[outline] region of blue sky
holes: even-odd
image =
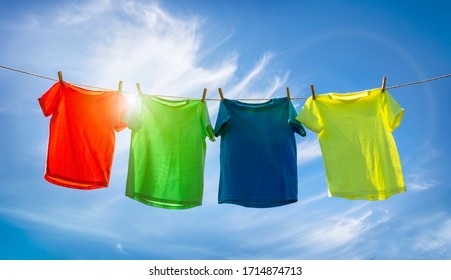
[[[46,80],[0,69],[2,136],[0,140],[0,259],[451,259],[451,181],[447,175],[450,169],[449,128],[450,79],[392,90],[391,94],[406,110],[402,124],[394,133],[403,167],[408,192],[380,202],[353,201],[328,197],[323,164],[316,134],[309,131],[306,138],[298,138],[299,203],[268,209],[253,209],[217,204],[219,169],[219,141],[208,144],[203,207],[180,211],[153,208],[124,197],[130,133],[127,129],[117,135],[115,159],[109,188],[92,191],[66,189],[49,184],[43,178],[47,144],[49,119],[42,115],[36,99],[54,83]],[[20,1],[0,1],[0,64],[56,78],[60,69],[67,81],[117,89],[118,80],[124,80],[124,91],[136,92],[134,83],[139,82],[144,93],[200,97],[205,86],[210,97],[217,97],[217,88],[222,87],[227,98],[285,96],[285,86],[290,86],[292,97],[309,97],[309,84],[315,84],[316,93],[340,92],[344,93],[379,87],[383,76],[387,76],[387,87],[451,73],[451,26],[448,19],[449,4],[444,1],[188,1]],[[211,121],[216,121],[218,102],[208,101]],[[292,101],[299,112],[305,101]]]

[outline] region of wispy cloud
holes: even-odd
[[[285,72],[282,76],[278,75],[272,77],[272,81],[265,87],[261,89],[260,88],[256,89],[253,89],[252,93],[247,90],[248,91],[243,91],[242,97],[249,98],[249,97],[254,98],[268,98],[284,96],[285,95],[285,91],[280,90],[287,84],[287,81],[289,77],[289,72]]]
[[[7,114],[20,115],[22,116],[28,113],[39,113],[40,115],[41,111],[40,108],[37,106],[32,107],[28,104],[11,101],[11,102],[4,104],[0,106],[0,114]]]
[[[311,255],[317,258],[342,258],[346,255],[346,258],[368,258],[368,253],[372,250],[367,246],[368,252],[362,252],[359,248],[361,243],[372,230],[390,221],[390,214],[386,211],[376,211],[368,209],[368,204],[364,203],[349,210],[331,217],[327,217],[320,221],[315,222],[312,226],[312,230],[306,231],[303,235],[303,247],[309,250]]]
[[[324,199],[328,197],[328,193],[326,191],[325,193],[321,193],[317,195],[310,197],[308,197],[302,200],[301,202],[304,206],[305,205],[317,202]]]
[[[224,56],[220,63],[207,68],[201,65],[199,57],[202,53],[203,39],[201,32],[202,20],[196,17],[181,19],[173,16],[155,4],[145,4],[133,2],[128,2],[126,6],[120,6],[116,7],[126,20],[114,14],[110,16],[114,27],[103,31],[104,36],[98,40],[92,51],[92,58],[84,62],[88,71],[86,79],[90,79],[97,83],[106,84],[116,81],[123,80],[125,89],[136,92],[135,83],[140,82],[144,93],[152,94],[185,95],[193,97],[200,97],[204,87],[213,88],[218,83],[224,83],[232,78],[236,70],[236,55],[232,53]]]
[[[246,243],[236,245],[242,253],[253,252],[261,258],[298,258],[331,259],[350,258],[363,259],[368,258],[373,250],[372,246],[366,245],[366,250],[360,250],[365,239],[370,238],[372,230],[390,222],[391,217],[388,211],[382,209],[372,210],[369,203],[360,203],[356,206],[345,210],[339,210],[332,216],[325,215],[321,212],[309,211],[307,218],[300,214],[306,209],[286,208],[281,212],[276,211],[267,216],[256,213],[247,213],[233,219],[243,224],[243,228],[235,227],[232,236],[242,236]],[[325,195],[317,196],[316,204]],[[252,228],[254,233],[248,232],[248,228]],[[249,227],[244,226],[249,221]],[[244,254],[238,257],[244,258]]]
[[[109,231],[104,228],[95,226],[98,221],[93,220],[89,221],[91,215],[89,214],[85,216],[81,213],[74,213],[68,209],[58,209],[59,213],[54,213],[55,209],[49,209],[50,212],[39,210],[41,211],[30,211],[25,208],[6,206],[0,206],[0,211],[1,215],[16,219],[18,221],[29,223],[33,225],[39,225],[49,229],[64,231],[65,233],[78,234],[91,234],[91,235],[103,238],[110,238],[114,239],[118,237],[114,231]]]
[[[299,144],[297,146],[298,161],[298,165],[303,165],[315,160],[319,158],[321,158],[322,154],[320,146],[318,141],[315,136],[315,138],[312,138],[304,140]]]
[[[273,56],[274,55],[270,52],[266,52],[262,57],[258,63],[256,65],[244,78],[231,88],[228,94],[233,97],[244,97],[243,94],[249,94],[244,92],[244,91],[249,88],[250,84],[259,76],[266,67],[270,61]]]
[[[124,246],[120,243],[116,243],[116,244],[115,246],[117,250],[121,253],[125,255],[127,255],[127,254],[124,249]]]
[[[321,246],[324,248],[338,247],[358,239],[357,237],[365,231],[369,229],[367,223],[369,219],[373,214],[370,210],[363,213],[352,217],[344,215],[337,216],[330,219],[324,222],[329,224],[327,226],[323,226],[312,231],[308,237],[313,242],[317,244],[322,244]]]
[[[430,168],[432,162],[436,161],[441,155],[441,152],[435,148],[430,145],[432,144],[428,141],[421,146],[416,150],[409,155],[407,160],[403,163],[406,185],[409,190],[417,192],[421,191],[425,191],[436,187],[440,185],[441,181],[436,179],[437,170]]]
[[[421,191],[425,191],[438,186],[442,184],[439,180],[432,178],[428,176],[427,172],[419,172],[412,174],[408,174],[407,179],[406,179],[409,190],[417,192]]]
[[[91,21],[95,17],[99,17],[106,13],[112,9],[112,5],[111,0],[99,0],[95,1],[88,1],[81,4],[73,2],[64,4],[59,10],[59,15],[55,19],[55,23],[59,25],[69,26],[73,26],[82,24]]]
[[[431,228],[426,229],[416,238],[415,242],[412,246],[414,250],[420,251],[422,253],[432,253],[435,258],[443,258],[447,259],[451,257],[451,219],[447,219],[442,223],[438,225]]]

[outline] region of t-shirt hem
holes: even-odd
[[[46,174],[44,177],[45,180],[52,184],[68,188],[83,190],[93,190],[102,188],[106,188],[108,187],[108,183],[107,182],[103,183],[95,182],[78,182],[74,180],[62,178],[60,178]],[[70,183],[72,182],[73,184]]]
[[[176,201],[162,200],[160,199],[154,198],[139,194],[135,193],[126,193],[126,196],[132,199],[142,203],[146,205],[155,207],[160,208],[178,210],[188,209],[200,206],[202,205],[202,202],[198,202]]]
[[[249,208],[269,208],[282,206],[298,202],[298,198],[292,197],[294,198],[285,198],[266,200],[245,199],[241,198],[221,198],[218,200],[218,204],[233,204]]]
[[[382,193],[352,193],[332,192],[330,193],[330,197],[338,197],[353,200],[361,200],[378,201],[385,200],[397,194],[401,193],[406,192],[406,188],[400,188],[390,192]]]

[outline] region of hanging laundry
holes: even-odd
[[[294,132],[305,137],[305,131],[303,127],[295,118],[297,114],[291,102],[286,98],[276,98],[261,104],[244,103],[234,100],[225,99],[221,102],[215,129],[215,136],[221,136],[220,155],[220,179],[218,200],[220,204],[225,203],[235,204],[247,207],[263,208],[280,206],[296,202],[298,193],[296,142]]]
[[[45,179],[51,183],[66,187],[87,190],[107,187],[109,182],[115,143],[115,131],[119,131],[127,126],[120,121],[127,107],[126,99],[115,91],[92,91],[77,87],[65,82],[57,82],[45,93],[38,100],[44,115],[51,116],[47,160],[45,174]]]
[[[392,132],[400,125],[404,111],[388,92],[380,89],[373,89],[360,92],[341,94],[334,93],[317,95],[315,101],[310,97],[306,102],[297,118],[308,128],[317,133],[323,156],[327,182],[330,196],[343,197],[349,199],[382,200],[386,199],[393,195],[406,191],[402,171],[400,160]]]
[[[127,196],[138,201],[151,206],[174,209],[183,209],[195,207],[202,204],[203,188],[203,182],[206,148],[206,136],[212,141],[215,141],[206,104],[199,100],[169,100],[140,94],[133,107],[127,113],[124,120],[132,131],[129,164],[126,191]]]

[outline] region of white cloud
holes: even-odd
[[[124,248],[122,244],[120,243],[116,243],[115,248],[121,253],[126,255],[127,254],[124,250]]]
[[[0,105],[0,114],[9,114],[18,115],[22,116],[27,113],[38,113],[40,114],[42,112],[39,107],[35,106],[36,107],[30,107],[29,104],[21,103],[12,101],[12,102]]]
[[[322,154],[321,149],[319,143],[317,139],[310,138],[302,141],[297,145],[298,165],[303,165],[315,160],[319,158],[321,158]]]
[[[274,55],[270,52],[266,52],[262,57],[256,66],[239,82],[229,91],[227,93],[231,95],[229,96],[236,97],[249,97],[243,95],[247,93],[245,91],[249,86],[262,72],[266,67]]]
[[[342,215],[329,219],[325,222],[329,224],[313,230],[310,235],[310,240],[316,244],[320,244],[325,248],[338,247],[348,243],[354,241],[358,240],[358,236],[367,230],[368,230],[369,226],[367,223],[369,219],[373,214],[372,211],[368,211],[358,216],[350,217]]]
[[[304,205],[305,205],[317,202],[324,199],[328,197],[328,193],[326,191],[325,193],[321,193],[317,195],[311,197],[307,197],[300,202]]]
[[[58,15],[55,19],[55,23],[59,25],[68,26],[73,26],[82,24],[91,20],[95,17],[100,17],[107,12],[112,9],[112,5],[111,0],[99,0],[95,1],[87,1],[82,4],[75,3],[73,2],[65,4],[63,6],[59,11]]]
[[[85,235],[89,234],[95,236],[103,238],[110,238],[114,239],[118,237],[114,231],[110,231],[103,227],[95,226],[99,223],[104,222],[104,220],[90,219],[93,217],[89,214],[79,213],[74,213],[73,209],[65,208],[67,209],[53,209],[53,208],[44,210],[42,209],[31,211],[25,208],[16,207],[0,206],[0,213],[9,217],[13,217],[19,221],[23,221],[34,224],[38,224],[47,228],[62,230],[74,234],[81,234]]]
[[[234,208],[230,208],[227,220],[222,217],[220,222],[228,225],[233,224],[231,228],[224,229],[225,236],[235,237],[232,241],[233,246],[237,247],[234,258],[247,258],[247,253],[252,252],[261,259],[270,258],[283,258],[336,259],[349,258],[364,259],[374,252],[374,244],[367,243],[366,239],[372,239],[373,232],[385,227],[392,219],[387,209],[374,209],[372,204],[367,202],[357,203],[354,207],[342,209],[333,206],[329,209],[327,205],[319,201],[325,197],[325,193],[312,198],[316,204],[316,210],[309,210],[299,205],[294,205],[272,210],[268,215],[249,209],[244,212]],[[335,213],[330,215],[331,210]]]
[[[272,78],[272,82],[265,87],[261,89],[256,89],[252,86],[248,85],[249,89],[245,90],[240,94],[240,92],[236,91],[236,96],[242,96],[239,98],[253,98],[260,99],[265,98],[269,99],[269,98],[285,96],[285,91],[281,90],[287,83],[289,76],[289,72],[285,72],[282,76],[277,75]],[[257,100],[252,102],[258,102]],[[259,81],[261,78],[259,76]]]
[[[330,258],[335,259],[348,258],[363,259],[368,258],[368,254],[372,253],[374,248],[368,243],[364,248],[362,246],[367,238],[371,238],[371,231],[382,226],[391,220],[390,213],[386,210],[372,210],[368,203],[363,203],[344,212],[315,221],[308,225],[309,229],[298,233],[299,236],[298,241],[299,250],[308,250],[307,254],[313,258]],[[365,250],[360,249],[365,248]]]
[[[442,184],[440,181],[436,179],[436,174],[438,170],[433,170],[430,168],[432,162],[436,160],[441,156],[441,152],[435,148],[431,146],[431,142],[427,141],[415,151],[413,151],[413,155],[407,161],[403,163],[403,167],[405,176],[405,181],[408,191],[416,191],[414,192],[425,191],[434,188]]]
[[[434,188],[440,185],[441,183],[440,181],[435,179],[429,178],[428,174],[425,173],[427,172],[420,172],[418,173],[408,174],[407,178],[406,179],[406,185],[408,186],[408,190],[413,191],[417,191],[415,192],[430,190],[428,189]]]
[[[139,82],[144,93],[150,94],[173,95],[196,97],[201,97],[203,87],[213,89],[219,83],[225,83],[232,78],[237,68],[237,56],[233,53],[222,55],[223,59],[217,64],[207,68],[201,65],[202,52],[204,43],[201,29],[203,24],[201,19],[194,17],[181,19],[173,16],[155,4],[150,5],[133,2],[128,2],[127,5],[113,7],[119,11],[110,15],[111,27],[102,30],[103,37],[98,38],[89,58],[82,62],[88,70],[83,78],[97,84],[107,85],[120,80],[124,80],[124,90],[136,92],[135,83]],[[119,12],[123,17],[115,16]]]
[[[433,228],[429,228],[424,230],[416,239],[413,245],[413,249],[423,252],[431,252],[438,256],[442,257],[444,256],[449,258],[451,255],[451,219],[448,219],[439,225]]]

